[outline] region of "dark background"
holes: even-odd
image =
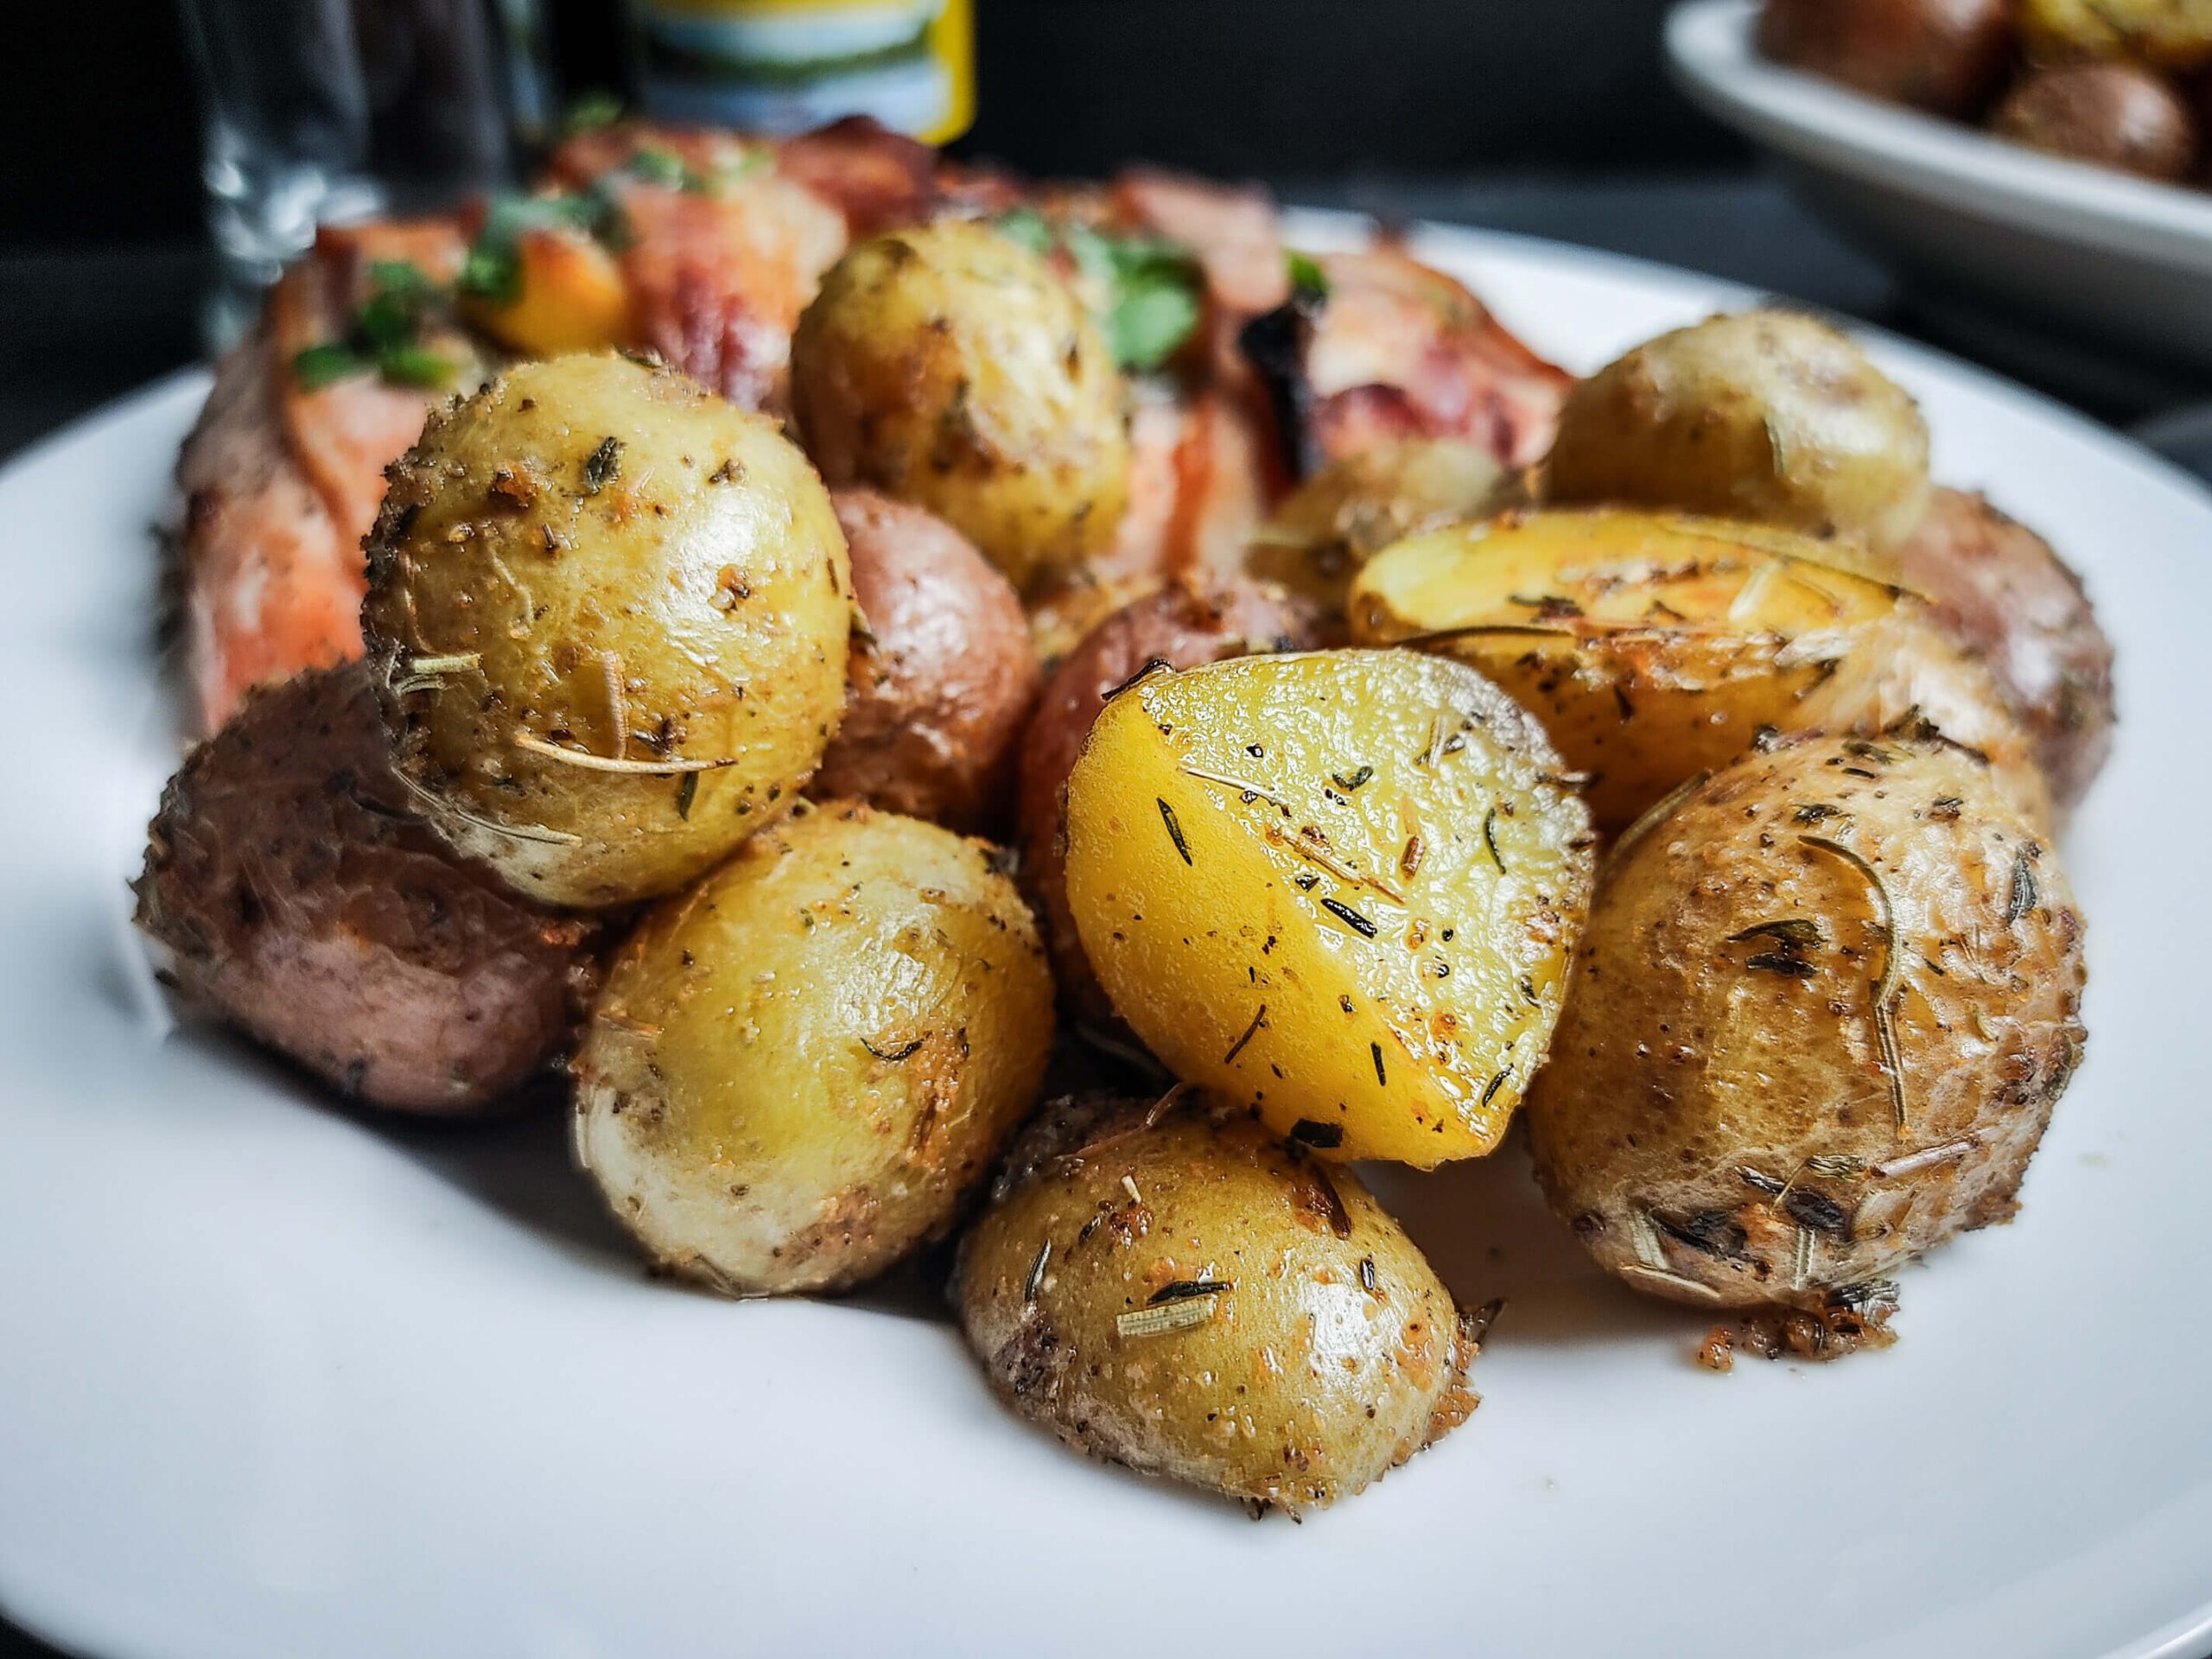
[[[966,147],[1036,171],[1091,172],[1136,156],[1234,175],[1299,176],[1386,168],[1433,172],[1501,168],[1672,169],[1737,159],[1741,152],[1681,103],[1660,70],[1657,36],[1665,0],[979,0],[979,123]],[[70,5],[9,5],[7,57],[37,72],[11,75],[0,116],[0,249],[175,244],[199,234],[197,112],[172,0],[79,0]],[[612,0],[549,0],[557,56],[571,86],[610,82],[619,61]]]

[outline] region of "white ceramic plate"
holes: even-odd
[[[2042,155],[1765,61],[1751,43],[1757,0],[1687,0],[1668,19],[1667,48],[1680,84],[1698,104],[1775,154],[1808,205],[1932,290],[1954,289],[2131,346],[2158,363],[2212,368],[2212,194],[2167,186]]]
[[[2123,741],[2068,850],[2091,927],[2090,1056],[2032,1170],[2019,1223],[1962,1241],[1905,1276],[1898,1346],[1827,1368],[1745,1362],[1720,1378],[1688,1358],[1704,1321],[1601,1281],[1537,1204],[1521,1156],[1381,1185],[1464,1299],[1510,1298],[1475,1379],[1486,1399],[1470,1424],[1363,1496],[1301,1525],[1267,1522],[1083,1461],[1001,1412],[944,1324],[851,1305],[731,1304],[647,1281],[566,1165],[553,1119],[489,1129],[397,1128],[351,1117],[238,1046],[163,1024],[126,923],[124,885],[175,741],[151,650],[156,562],[146,534],[204,379],[174,379],[44,445],[0,477],[0,527],[16,581],[0,628],[9,768],[0,804],[0,1604],[35,1628],[100,1655],[623,1659],[756,1651],[1115,1654],[1294,1649],[1304,1654],[2181,1656],[2212,1629],[2212,1344],[2203,1196],[2212,1152],[2202,1045],[2212,885],[2202,874],[2202,617],[2212,615],[2212,500],[2139,451],[2031,397],[1927,353],[1882,340],[1879,359],[1925,401],[1945,479],[1987,486],[2084,564],[2122,652]],[[1436,231],[1421,240],[1541,348],[1578,367],[1746,296],[1711,283],[1533,243]]]

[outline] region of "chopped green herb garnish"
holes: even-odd
[[[1295,290],[1324,298],[1331,293],[1332,285],[1325,270],[1313,256],[1290,249],[1285,255],[1287,275]]]
[[[648,183],[696,193],[707,189],[707,181],[672,152],[658,149],[641,149],[631,158],[627,170],[635,177]]]
[[[1051,227],[1040,214],[1032,208],[1017,207],[998,216],[993,223],[1000,232],[1040,257],[1049,257],[1055,240]]]
[[[585,94],[570,105],[564,124],[566,131],[570,135],[603,130],[614,124],[622,118],[624,105],[621,99],[611,91],[602,89]]]
[[[1149,373],[1163,365],[1190,339],[1200,315],[1204,279],[1196,260],[1183,245],[1154,237],[1109,235],[1077,222],[1056,226],[1033,208],[1019,207],[999,215],[992,223],[1006,236],[1043,258],[1063,248],[1084,279],[1116,363],[1123,369]]]
[[[420,346],[401,345],[381,353],[377,363],[381,378],[390,384],[426,390],[441,390],[451,385],[460,367],[451,358]]]
[[[340,381],[371,371],[373,363],[342,342],[327,342],[306,348],[295,355],[291,365],[293,377],[302,387],[310,391],[321,390]]]

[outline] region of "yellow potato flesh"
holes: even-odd
[[[1459,664],[1410,652],[1335,652],[1255,657],[1144,678],[1108,702],[1070,779],[1067,890],[1085,950],[1118,1011],[1177,1075],[1255,1109],[1270,1126],[1334,1157],[1392,1159],[1423,1167],[1490,1151],[1542,1057],[1561,995],[1564,965],[1588,899],[1590,865],[1587,815],[1534,723],[1491,685]]]
[[[1840,680],[1885,676],[1896,652],[1897,590],[1849,564],[1853,555],[1833,545],[1719,521],[1603,511],[1509,516],[1489,524],[1461,526],[1402,542],[1369,563],[1354,585],[1351,620],[1355,639],[1368,644],[1413,643],[1471,664],[1535,712],[1572,766],[1592,775],[1587,798],[1600,827],[1617,831],[1684,779],[1745,753],[1762,729],[1802,730],[1829,706],[1823,690]]]

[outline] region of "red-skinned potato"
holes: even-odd
[[[1898,549],[1900,582],[1926,600],[1935,618],[1957,642],[1982,660],[2034,743],[2035,755],[2062,812],[2079,803],[2109,756],[2114,723],[2112,645],[2100,626],[2080,578],[2036,532],[2004,514],[1980,495],[1938,488],[1921,528]]]
[[[1881,99],[1954,118],[1967,117],[1983,109],[2008,67],[2014,45],[2014,23],[2005,0],[1767,0],[1758,26],[1757,44],[1764,56]]]
[[[1092,629],[1063,660],[1048,682],[1021,749],[1018,808],[1022,884],[1043,923],[1054,973],[1065,1002],[1081,1017],[1097,1024],[1113,1023],[1116,1016],[1084,953],[1066,900],[1062,831],[1065,785],[1077,754],[1109,694],[1156,659],[1179,669],[1260,652],[1308,649],[1322,642],[1319,616],[1310,604],[1271,584],[1236,582],[1204,592],[1179,585],[1147,595],[1111,614]]]
[[[2197,159],[2199,139],[2190,109],[2171,85],[2154,73],[2131,62],[2064,63],[2031,71],[2014,86],[1993,115],[1991,128],[2000,137],[2064,158],[2171,183],[2189,176]]]
[[[512,895],[486,868],[460,859],[420,821],[392,766],[372,682],[361,664],[314,671],[252,694],[215,737],[194,748],[165,791],[138,883],[137,923],[168,955],[168,972],[182,995],[367,1103],[445,1116],[478,1112],[533,1075],[564,1045],[572,1014],[589,989],[591,926]]]
[[[833,493],[833,505],[847,540],[855,594],[868,628],[851,642],[845,715],[808,792],[817,798],[856,798],[884,810],[969,831],[997,820],[1009,794],[1017,748],[1041,680],[1020,602],[1011,585],[956,529],[919,507],[857,487]]]

